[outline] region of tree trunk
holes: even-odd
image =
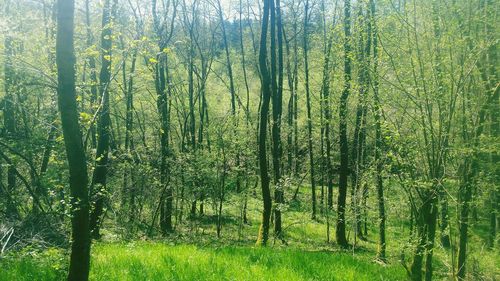
[[[349,153],[347,135],[347,103],[351,85],[351,47],[350,43],[351,37],[351,5],[350,0],[344,0],[344,33],[345,37],[344,48],[344,88],[340,97],[339,114],[340,161],[339,178],[338,212],[336,234],[337,243],[341,246],[346,247],[348,243],[346,237],[345,209],[347,190],[347,184],[349,169],[348,155]]]
[[[376,176],[376,183],[378,207],[379,219],[379,236],[377,252],[377,258],[382,261],[386,262],[386,237],[385,233],[386,227],[385,200],[384,196],[383,175],[382,177],[383,169],[383,162],[381,158],[383,151],[383,141],[381,125],[381,107],[379,95],[378,57],[378,27],[376,21],[376,8],[374,0],[370,0],[370,18],[373,30],[373,62],[374,60],[372,86],[373,84],[375,123],[375,154]]]
[[[69,181],[71,193],[71,201],[72,241],[68,280],[88,280],[90,260],[89,211],[88,180],[86,158],[82,140],[82,136],[78,122],[79,115],[77,111],[75,83],[75,60],[73,40],[74,24],[74,0],[58,0],[56,52],[56,58],[58,77],[58,102],[62,125],[64,139],[70,174]]]
[[[264,0],[260,45],[259,56],[259,67],[261,75],[261,85],[262,103],[260,108],[260,112],[258,146],[259,163],[263,201],[262,223],[261,224],[257,240],[257,245],[267,246],[269,235],[269,227],[271,214],[272,202],[269,184],[269,180],[267,159],[266,144],[269,107],[272,91],[270,87],[271,85],[271,79],[267,64],[267,35],[269,22],[270,4],[271,0]]]
[[[16,79],[14,70],[12,66],[12,57],[14,53],[14,44],[12,36],[6,36],[5,41],[5,61],[4,63],[5,79],[4,85],[5,89],[5,94],[3,107],[4,115],[4,122],[5,132],[8,139],[12,139],[15,138],[16,132],[16,120],[14,94],[13,95],[15,81]],[[6,192],[10,194],[15,193],[16,182],[15,167],[12,165],[7,165],[7,188]],[[15,214],[16,212],[13,204],[10,203],[6,205],[8,206],[7,214]]]
[[[429,207],[430,209],[428,215],[426,219],[425,224],[427,228],[427,238],[426,251],[425,278],[426,281],[431,281],[432,279],[433,269],[432,265],[434,245],[435,243],[435,236],[437,223],[438,209],[438,194],[436,194],[437,186],[431,192],[428,201],[432,202]]]
[[[161,203],[160,223],[160,227],[164,235],[173,231],[172,220],[173,198],[172,188],[169,183],[170,171],[170,167],[168,162],[168,158],[170,153],[169,142],[170,125],[169,119],[170,111],[169,106],[170,90],[166,90],[166,85],[169,80],[168,72],[167,55],[158,55],[158,61],[156,69],[157,97],[157,107],[160,114],[161,125],[160,142],[161,150],[160,173],[160,183],[164,192]]]
[[[482,61],[478,66],[483,82],[486,84],[488,95],[478,114],[478,120],[471,138],[467,138],[467,116],[465,116],[465,108],[463,109],[462,124],[462,137],[464,142],[471,148],[480,146],[479,139],[483,132],[487,113],[491,113],[491,119],[492,133],[498,137],[499,128],[498,117],[498,107],[500,90],[497,84],[498,79],[498,75],[496,71],[497,59],[497,43],[495,42],[489,46],[486,57],[490,58],[486,65]],[[462,179],[459,192],[460,200],[459,242],[457,279],[462,280],[466,280],[466,262],[468,239],[469,213],[471,206],[471,200],[473,196],[474,188],[477,187],[476,181],[480,170],[479,163],[479,153],[475,150],[470,157],[465,159],[461,169]],[[493,242],[496,235],[496,222],[491,221],[495,216],[497,210],[490,210],[490,230],[489,240]],[[493,12],[492,1],[489,0],[484,2],[488,7],[485,13],[489,18],[493,18]],[[493,35],[493,30],[491,24],[486,24],[486,32],[489,39]],[[498,160],[498,153],[493,156]],[[468,98],[464,96],[464,100]],[[497,193],[497,190],[492,191]],[[473,214],[474,219],[474,209]]]
[[[280,0],[276,0],[275,5],[271,5],[271,24],[276,27],[276,39],[278,47],[277,53],[278,57],[275,57],[274,36],[273,37],[274,28],[271,28],[271,54],[276,58],[271,61],[271,67],[274,71],[278,70],[277,77],[273,75],[273,83],[272,114],[273,120],[272,125],[273,155],[273,162],[275,189],[275,193],[274,193],[276,205],[274,209],[275,221],[275,234],[278,239],[283,239],[282,232],[282,224],[281,211],[280,207],[284,202],[283,194],[284,192],[281,180],[281,161],[282,153],[281,130],[282,104],[283,82],[283,47],[282,28],[281,15]]]
[[[367,105],[367,100],[366,96],[368,91],[369,83],[369,75],[371,44],[372,37],[371,32],[371,22],[364,17],[363,12],[363,7],[360,5],[359,10],[358,20],[360,24],[358,49],[357,52],[357,60],[360,67],[358,72],[359,94],[359,98],[356,113],[356,118],[352,151],[352,171],[351,175],[352,183],[352,206],[354,218],[354,222],[355,238],[359,237],[362,241],[365,239],[362,231],[361,204],[365,196],[365,192],[362,192],[360,199],[358,192],[361,189],[364,170],[365,154],[365,144]],[[366,32],[366,44],[365,41],[365,30]]]
[[[100,81],[99,87],[101,102],[100,101],[99,118],[97,128],[99,138],[97,144],[95,166],[92,179],[91,188],[91,193],[93,197],[93,207],[90,218],[91,235],[93,239],[99,239],[105,202],[107,195],[106,185],[108,166],[108,155],[110,144],[110,107],[109,88],[111,80],[111,60],[112,38],[112,32],[111,23],[117,0],[115,0],[111,6],[110,0],[105,0],[103,8],[101,46],[102,51],[101,55],[102,63],[99,77]]]
[[[327,40],[327,35],[326,18],[324,21],[323,41],[325,42],[325,56],[323,69],[322,88],[321,87],[322,92],[324,116],[324,141],[326,148],[326,158],[324,162],[326,162],[326,166],[327,196],[327,207],[329,212],[333,207],[333,169],[331,159],[331,143],[332,145],[330,125],[331,126],[332,117],[330,105],[330,87],[331,65],[330,61],[331,59],[331,52],[333,44],[333,38],[332,34]],[[324,1],[322,1],[322,5],[323,13],[325,13]]]
[[[457,276],[458,280],[465,280],[466,266],[467,245],[468,241],[468,226],[469,220],[470,202],[472,194],[472,190],[471,186],[469,170],[471,165],[475,165],[475,163],[471,163],[468,159],[463,162],[461,169],[462,171],[462,175],[459,192],[459,202],[461,202],[460,212],[459,229],[459,240],[458,261],[458,265]]]
[[[88,58],[88,62],[90,70],[90,111],[93,116],[98,105],[97,102],[98,86],[96,66],[96,62],[94,56],[90,55]],[[85,5],[85,14],[87,34],[86,43],[88,49],[93,45],[93,38],[91,26],[90,15],[90,9],[89,4],[90,0],[86,0]],[[91,148],[96,148],[97,144],[96,128],[93,121],[90,125],[90,131],[89,131],[91,139]]]
[[[310,167],[311,192],[312,206],[312,213],[311,217],[313,220],[316,219],[316,214],[317,210],[316,203],[316,188],[315,184],[314,163],[313,149],[312,138],[312,124],[311,107],[311,103],[309,81],[308,40],[309,10],[309,0],[306,0],[304,8],[304,25],[303,38],[304,60],[305,82],[306,100],[307,110],[308,142],[308,147]]]
[[[500,91],[498,84],[499,79],[497,70],[498,64],[498,53],[497,48],[498,44],[498,40],[491,43],[488,49],[488,70],[490,79],[489,83],[490,93],[492,101],[488,109],[490,114],[490,133],[493,140],[498,140],[500,135],[500,123],[499,119],[500,103],[499,101]],[[497,235],[497,229],[499,221],[498,215],[500,211],[500,183],[500,169],[498,163],[500,163],[500,152],[497,150],[492,152],[490,160],[493,167],[495,167],[493,171],[493,181],[492,190],[490,191],[489,224],[488,246],[492,249],[494,249]],[[486,28],[487,38],[495,38],[495,27],[494,22],[496,18],[495,9],[495,1],[489,0],[486,3],[488,8],[486,12],[487,18],[492,20],[487,22]]]
[[[157,98],[157,109],[160,116],[160,151],[161,155],[160,166],[160,184],[162,192],[160,198],[160,228],[164,236],[173,231],[172,219],[173,207],[173,190],[169,183],[170,175],[170,167],[168,161],[170,154],[169,138],[170,130],[170,100],[171,94],[170,77],[168,65],[168,56],[165,51],[172,36],[173,32],[174,21],[177,13],[177,0],[169,10],[162,11],[167,19],[167,14],[171,14],[169,30],[167,34],[163,32],[167,29],[167,24],[159,19],[157,12],[157,0],[152,0],[152,5],[153,27],[156,34],[159,38],[158,46],[159,52],[156,58],[154,80],[155,78],[155,87]],[[178,219],[182,221],[182,208]],[[182,136],[186,130],[181,128]],[[167,9],[171,6],[163,8]],[[183,141],[181,146],[183,149]]]
[[[135,201],[136,191],[134,179],[134,170],[133,164],[135,163],[133,154],[135,149],[133,138],[133,129],[134,121],[133,117],[134,85],[134,79],[137,55],[137,50],[134,50],[132,54],[130,73],[130,77],[127,82],[126,76],[124,77],[125,91],[126,110],[125,131],[125,150],[127,154],[127,161],[129,166],[124,170],[123,177],[124,181],[123,186],[123,193],[128,193],[129,211],[129,223],[133,224],[135,220]],[[130,188],[129,185],[129,177],[130,179]],[[125,70],[125,62],[124,64],[124,72]]]
[[[422,267],[427,241],[427,234],[426,236],[427,229],[425,226],[425,219],[430,211],[430,201],[424,201],[423,205],[418,210],[415,217],[417,230],[417,235],[418,239],[410,271],[412,281],[422,281]]]

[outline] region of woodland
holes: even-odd
[[[500,280],[500,257],[498,231],[500,221],[499,22],[500,1],[490,0],[0,0],[0,182],[0,280],[382,280]]]

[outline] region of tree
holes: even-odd
[[[153,27],[157,37],[159,50],[154,67],[155,86],[157,98],[157,110],[160,116],[161,127],[160,134],[160,149],[161,153],[160,174],[161,193],[159,207],[160,205],[160,226],[163,233],[166,234],[173,231],[172,219],[173,203],[173,195],[172,188],[169,184],[170,170],[168,159],[171,153],[169,143],[170,121],[170,116],[169,99],[171,95],[170,76],[168,70],[168,62],[167,49],[173,34],[174,22],[177,12],[178,1],[168,2],[168,6],[164,6],[164,14],[165,18],[163,20],[158,16],[156,0],[152,0]],[[170,14],[171,18],[166,18]]]
[[[16,125],[15,98],[14,93],[16,89],[17,78],[13,66],[13,61],[12,57],[14,56],[15,42],[13,38],[9,35],[4,38],[5,54],[4,66],[5,80],[4,84],[5,92],[5,96],[3,102],[4,120],[5,133],[8,138],[15,138],[16,132]],[[16,175],[15,168],[12,164],[7,167],[7,180],[6,193],[14,192],[16,185]],[[7,205],[8,208],[7,213],[15,216],[17,212],[14,202],[12,200],[8,200]],[[11,3],[7,0],[5,8],[5,12],[8,16]]]
[[[313,220],[316,219],[316,188],[315,183],[314,164],[314,160],[312,127],[311,104],[309,78],[308,42],[308,37],[309,15],[310,11],[309,4],[309,0],[306,0],[304,8],[303,46],[304,52],[304,63],[305,85],[306,99],[307,111],[308,145],[309,158],[310,170],[311,190],[312,208],[312,214],[311,216]]]
[[[371,31],[371,22],[368,18],[368,15],[364,16],[363,5],[359,5],[358,28],[357,32],[359,37],[358,42],[358,47],[356,53],[356,59],[359,66],[358,75],[358,84],[359,92],[358,103],[356,109],[356,118],[352,145],[351,174],[352,184],[351,195],[354,220],[355,243],[356,245],[356,238],[365,239],[363,235],[362,226],[360,201],[365,201],[366,192],[366,188],[362,191],[361,198],[358,194],[361,188],[365,168],[366,156],[365,146],[366,138],[367,102],[367,94],[370,81],[369,71],[371,56],[371,42],[372,38]]]
[[[306,241],[299,234],[306,233],[312,250],[325,247],[332,250],[351,247],[354,256],[371,242],[359,238],[371,238],[377,247],[367,248],[379,263],[389,262],[396,252],[410,279],[422,281],[446,275],[462,280],[493,277],[495,267],[485,259],[496,257],[499,207],[499,111],[497,14],[494,0],[410,1],[267,0],[262,1],[239,0],[230,4],[227,0],[85,0],[73,4],[55,0],[19,1],[0,1],[0,23],[5,29],[0,52],[0,256],[17,257],[19,248],[36,243],[29,253],[49,245],[69,251],[74,245],[71,272],[88,266],[89,239],[104,234],[126,240],[167,238],[173,241],[191,241],[212,236],[224,245],[235,238],[245,244],[253,225],[260,224],[256,245],[268,245],[276,242],[292,246]],[[82,12],[73,19],[71,46],[65,24],[56,25],[58,5]],[[64,98],[71,89],[71,104],[58,113],[58,75],[64,78]],[[70,111],[71,131],[62,135],[60,116]],[[18,259],[0,259],[0,279],[11,267]],[[73,51],[69,56],[59,49]]]
[[[74,31],[74,0],[58,0],[57,5],[57,22],[56,57],[58,80],[58,102],[70,175],[69,182],[72,200],[71,205],[72,240],[70,264],[69,269],[68,280],[88,280],[90,261],[89,205],[88,188],[88,181],[86,157],[82,141],[82,136],[78,121],[78,116],[76,100],[75,79],[75,61],[73,37]]]
[[[345,0],[344,3],[344,85],[340,100],[339,109],[339,130],[340,156],[339,179],[338,209],[337,211],[338,215],[337,219],[336,238],[338,244],[344,247],[347,246],[345,214],[345,209],[347,190],[347,181],[349,172],[349,168],[347,130],[347,104],[351,86],[351,47],[350,43],[351,37],[351,4],[349,0]]]
[[[262,221],[260,227],[257,241],[257,245],[261,245],[266,246],[269,238],[269,228],[272,204],[272,200],[269,185],[270,180],[269,180],[266,148],[267,128],[270,101],[272,93],[271,84],[271,78],[267,63],[267,37],[269,22],[270,7],[273,0],[264,0],[261,28],[260,46],[259,53],[259,66],[261,78],[261,92],[262,98],[259,115],[260,115],[258,141],[258,150],[260,175],[263,203]]]
[[[333,177],[332,154],[332,135],[331,126],[332,122],[331,103],[330,89],[331,79],[331,65],[333,41],[333,32],[327,37],[327,29],[325,7],[325,1],[322,1],[323,21],[324,28],[323,32],[324,50],[325,55],[323,67],[323,73],[321,90],[322,92],[322,102],[324,114],[324,142],[326,145],[326,153],[325,158],[326,166],[327,196],[327,241],[330,241],[330,225],[329,216],[330,212],[333,208]]]
[[[459,280],[466,280],[466,265],[468,245],[469,227],[470,218],[469,217],[474,186],[477,186],[479,182],[478,177],[481,167],[481,161],[482,155],[480,147],[480,139],[485,130],[488,114],[491,119],[491,132],[498,137],[498,107],[500,91],[495,81],[498,81],[498,74],[495,67],[497,59],[497,41],[489,41],[492,37],[492,25],[487,21],[485,30],[487,41],[487,49],[485,53],[478,62],[474,62],[479,70],[484,87],[475,90],[479,92],[486,92],[485,102],[480,104],[478,112],[471,112],[475,118],[467,117],[467,107],[472,107],[469,100],[471,99],[463,89],[462,100],[461,135],[465,148],[468,157],[464,157],[459,170],[460,175],[459,196],[460,217],[459,218],[459,244],[457,264],[457,276]],[[464,28],[463,21],[459,21],[463,38],[467,38],[467,46],[466,51],[459,57],[464,68],[466,57],[465,52],[471,52],[473,44],[470,38],[469,30]],[[490,232],[490,243],[494,243],[496,220],[496,211],[494,204],[490,210]],[[491,1],[486,1],[484,6],[482,6],[484,12],[492,18]],[[493,186],[493,195],[490,200],[495,202],[498,185],[497,182],[497,187]],[[493,152],[493,160],[496,160],[498,156],[498,151]],[[470,127],[470,119],[477,120]],[[459,20],[462,20],[462,14],[458,12]]]
[[[135,146],[133,130],[134,126],[134,94],[135,90],[134,77],[136,74],[136,68],[139,49],[138,42],[143,37],[144,31],[144,23],[139,13],[139,6],[133,6],[131,2],[129,2],[131,8],[134,12],[135,33],[133,37],[131,56],[131,64],[129,73],[127,76],[126,60],[127,62],[128,51],[124,50],[122,67],[123,81],[123,88],[125,104],[125,136],[124,145],[126,156],[126,163],[127,165],[123,172],[123,184],[122,207],[128,202],[129,213],[128,216],[128,220],[132,228],[135,221],[136,211],[136,198],[137,194],[135,171],[135,164],[139,161],[135,150]],[[120,40],[124,49],[125,47],[123,36],[121,36]]]
[[[88,55],[88,65],[90,69],[90,112],[95,115],[95,110],[98,106],[97,101],[98,88],[98,84],[96,66],[96,58],[92,55]],[[86,39],[87,48],[91,48],[94,43],[94,39],[91,27],[90,10],[90,0],[85,0],[85,21],[87,34]],[[93,121],[90,126],[91,147],[96,149],[97,143],[96,129]]]
[[[275,190],[274,194],[275,204],[274,212],[275,220],[274,224],[276,237],[283,240],[281,210],[284,199],[283,185],[281,175],[282,174],[281,167],[282,150],[281,133],[282,102],[283,84],[283,38],[282,33],[283,31],[281,13],[280,0],[271,3],[271,48],[272,98],[272,126],[271,130],[272,136],[272,153]],[[277,51],[276,49],[277,42]]]
[[[110,145],[110,128],[111,124],[110,113],[110,102],[109,91],[111,80],[112,21],[116,7],[116,0],[111,4],[111,0],[105,0],[103,8],[101,42],[101,68],[99,78],[99,90],[101,100],[98,111],[99,117],[97,126],[98,138],[97,143],[95,167],[92,178],[91,187],[91,192],[93,196],[93,207],[90,218],[91,234],[94,239],[99,239],[105,202],[107,196],[106,183],[108,168],[108,161]]]
[[[376,183],[378,207],[379,223],[379,236],[377,252],[377,258],[382,261],[386,261],[386,223],[385,204],[383,178],[383,166],[384,164],[382,160],[383,146],[383,141],[381,119],[382,111],[379,94],[379,82],[378,65],[379,61],[378,36],[378,32],[376,18],[376,6],[374,0],[369,0],[370,8],[370,19],[373,30],[373,63],[374,61],[372,84],[374,99],[375,138],[375,159],[374,159],[376,167]]]

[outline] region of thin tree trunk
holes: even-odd
[[[93,197],[93,206],[90,218],[91,235],[93,239],[100,239],[100,227],[102,223],[102,219],[106,197],[106,184],[108,167],[108,156],[110,145],[110,107],[109,88],[111,80],[111,66],[112,32],[111,23],[117,0],[111,5],[110,0],[105,0],[103,8],[101,46],[102,51],[101,56],[102,63],[99,77],[100,81],[99,88],[101,101],[99,111],[99,118],[97,128],[99,137],[97,144],[95,166],[92,179],[91,188],[91,193]]]
[[[344,0],[344,34],[345,38],[344,47],[344,88],[340,97],[339,114],[340,161],[339,178],[338,213],[337,220],[336,237],[337,243],[341,246],[346,247],[348,243],[346,237],[345,209],[347,190],[347,183],[349,171],[348,153],[349,154],[347,135],[347,103],[351,85],[351,18],[351,5],[350,0]]]
[[[128,191],[129,211],[129,223],[133,224],[135,220],[135,203],[136,191],[134,179],[134,168],[133,166],[135,157],[131,155],[133,154],[135,149],[133,139],[133,128],[134,122],[133,118],[134,84],[134,79],[137,55],[137,50],[134,50],[132,56],[131,60],[130,77],[128,80],[124,79],[124,83],[127,83],[125,87],[126,93],[125,101],[126,101],[125,140],[125,150],[128,156],[127,155],[128,164],[131,166],[124,170],[123,179],[124,177],[124,183],[123,190],[126,194]],[[130,187],[128,186],[128,182],[129,176],[131,180]]]
[[[15,107],[14,94],[13,94],[16,81],[16,74],[13,68],[12,56],[14,55],[14,39],[10,36],[5,36],[5,58],[4,63],[5,83],[4,81],[5,95],[3,104],[4,118],[4,122],[5,132],[8,139],[12,139],[15,138],[16,132],[16,120]],[[6,192],[10,194],[15,193],[16,183],[16,178],[15,167],[12,165],[7,165],[7,183]],[[9,202],[7,205],[7,214],[9,215],[17,213],[16,209],[12,203],[14,202]],[[7,3],[6,13],[9,13],[9,3]]]
[[[170,154],[169,136],[170,134],[170,102],[171,93],[170,78],[168,66],[168,56],[165,51],[172,36],[173,32],[174,21],[177,13],[177,1],[169,2],[172,6],[163,7],[165,15],[169,14],[171,15],[168,33],[163,33],[167,28],[167,24],[160,21],[157,12],[157,0],[152,0],[152,6],[153,26],[155,32],[159,38],[158,46],[159,52],[156,59],[154,79],[155,79],[155,87],[157,98],[157,109],[160,116],[160,149],[161,153],[160,168],[160,182],[162,193],[160,200],[160,228],[164,236],[173,231],[172,219],[173,207],[173,191],[170,185],[170,167],[168,161]],[[182,221],[182,208],[179,217]],[[181,128],[182,134],[186,131]]]
[[[88,63],[90,70],[90,106],[89,108],[92,115],[94,115],[96,109],[99,105],[97,103],[98,85],[97,76],[95,56],[91,55],[88,58]],[[89,4],[90,0],[86,0],[85,5],[85,21],[87,32],[86,43],[88,49],[93,45],[93,38],[91,26],[90,15],[90,9]],[[94,122],[91,122],[90,126],[91,148],[96,148],[97,144],[96,128]]]
[[[280,0],[276,0],[275,12],[276,16],[276,35],[278,51],[277,66],[278,71],[277,76],[277,86],[273,95],[272,111],[273,119],[272,131],[273,145],[273,165],[275,176],[275,199],[276,205],[274,209],[275,211],[275,234],[278,239],[283,239],[282,229],[281,206],[284,202],[284,192],[281,180],[282,154],[281,129],[282,107],[283,83],[283,31],[281,13]],[[276,60],[270,63],[276,64]]]
[[[312,213],[311,217],[313,220],[316,219],[316,214],[317,210],[316,203],[316,188],[315,184],[314,163],[313,149],[312,138],[312,127],[311,104],[310,92],[309,79],[309,71],[308,48],[308,36],[309,14],[309,0],[306,0],[304,10],[304,25],[303,38],[304,60],[305,82],[306,100],[307,110],[308,142],[308,147],[310,167],[311,192],[312,206]]]
[[[260,109],[260,113],[258,145],[259,149],[258,153],[259,157],[259,163],[263,201],[262,223],[261,224],[257,240],[257,245],[267,246],[269,235],[269,227],[271,214],[272,202],[269,185],[269,181],[266,146],[267,130],[269,107],[272,91],[270,87],[271,79],[267,64],[267,37],[269,21],[270,5],[271,0],[264,0],[260,45],[259,56],[259,67],[261,75],[261,85],[262,103]]]
[[[57,117],[57,111],[55,110],[50,116],[50,126],[49,133],[47,137],[45,148],[43,153],[41,165],[40,170],[40,177],[47,172],[50,156],[52,152],[57,131],[56,119]],[[47,62],[49,63],[49,67],[51,71],[55,71],[55,59],[49,45],[47,52]],[[53,42],[55,35],[55,29],[46,27],[46,38],[47,42]],[[50,8],[51,13],[50,22],[51,23],[55,24],[56,19],[55,18],[57,13],[56,9],[58,8],[54,2]],[[46,7],[44,3],[44,16],[46,13],[45,9]],[[47,22],[49,21],[47,18]]]
[[[326,162],[326,166],[327,194],[327,207],[329,211],[333,208],[333,173],[331,149],[332,140],[331,137],[331,125],[332,117],[330,105],[331,100],[330,95],[331,57],[331,52],[333,44],[333,35],[330,35],[327,40],[327,31],[325,15],[324,16],[324,31],[323,39],[325,43],[325,57],[323,69],[322,89],[323,105],[324,115],[325,119],[324,130],[324,141],[326,148],[326,158],[324,162]],[[323,13],[325,13],[324,1],[322,2]]]
[[[377,252],[377,258],[382,261],[386,262],[386,223],[385,204],[383,180],[383,162],[381,158],[383,148],[381,122],[381,107],[379,95],[378,59],[378,28],[376,22],[376,8],[374,0],[370,0],[370,18],[373,30],[373,62],[374,60],[372,86],[373,84],[375,123],[375,154],[376,176],[376,182],[379,222],[379,236]]]
[[[363,14],[363,7],[360,5],[358,19],[360,23],[358,53],[357,58],[360,69],[358,73],[359,91],[359,99],[356,112],[356,119],[352,152],[352,171],[351,176],[353,189],[351,193],[352,197],[352,207],[354,215],[354,220],[355,238],[365,239],[362,231],[361,204],[364,199],[358,200],[359,196],[358,193],[362,185],[362,179],[364,171],[365,153],[365,138],[366,130],[367,100],[366,96],[368,91],[369,81],[369,75],[371,44],[372,37],[371,32],[371,23]],[[366,32],[366,44],[365,41],[365,30]],[[361,196],[365,196],[364,191]]]
[[[491,42],[488,51],[488,70],[490,79],[489,83],[490,93],[492,100],[489,108],[490,118],[490,133],[493,140],[498,140],[500,133],[500,123],[499,119],[500,103],[499,101],[500,91],[498,84],[499,79],[497,70],[498,62],[498,53],[497,48],[498,44],[498,40]],[[497,150],[492,152],[490,160],[493,167],[497,167],[493,171],[493,175],[497,175],[493,179],[494,184],[490,193],[489,220],[489,230],[488,245],[492,250],[495,246],[498,223],[500,223],[498,215],[500,212],[500,185],[498,184],[500,181],[500,169],[498,163],[500,163],[500,152]],[[494,24],[496,17],[495,2],[492,0],[486,0],[487,8],[486,15],[489,20],[486,25],[487,38],[495,38],[495,24]]]

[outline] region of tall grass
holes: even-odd
[[[141,280],[249,280],[282,280],[286,281],[307,280],[406,280],[406,275],[399,265],[382,266],[371,261],[369,256],[352,256],[348,253],[338,252],[316,252],[279,248],[262,248],[227,246],[219,247],[203,247],[191,245],[172,245],[156,242],[138,242],[126,244],[111,243],[94,245],[93,252],[90,279],[99,281],[126,280],[134,281]],[[64,279],[65,266],[61,266],[60,262],[63,252],[52,251],[50,255],[45,254],[42,258],[27,257],[8,262],[0,262],[0,280],[60,280]]]

